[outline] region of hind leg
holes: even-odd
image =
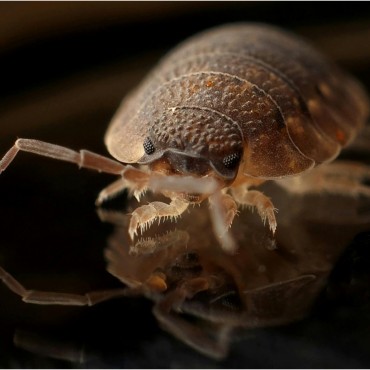
[[[370,187],[368,183],[370,180],[370,167],[366,165],[357,162],[343,161],[337,161],[332,163],[323,165],[314,169],[306,174],[286,179],[277,180],[276,183],[290,192],[298,194],[315,193],[323,193],[325,192],[335,194],[357,196],[359,195],[370,196]]]

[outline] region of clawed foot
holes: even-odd
[[[268,223],[270,229],[273,234],[275,233],[277,226],[277,222],[275,217],[275,213],[277,210],[274,206],[272,202],[269,198],[259,191],[255,190],[248,190],[248,188],[244,186],[240,186],[242,187],[232,188],[232,194],[235,200],[238,204],[242,206],[246,206],[256,208],[258,213],[262,220],[264,224]]]
[[[236,188],[231,188],[231,195],[226,194],[219,192],[212,195],[209,199],[211,206],[211,216],[215,233],[219,237],[222,248],[229,253],[234,253],[237,248],[236,242],[228,231],[235,217],[238,213],[237,209],[239,205],[243,206],[244,205],[256,208],[264,224],[267,222],[273,234],[275,233],[277,225],[275,214],[276,210],[273,205],[270,199],[260,192],[255,190],[248,190],[247,186],[241,186]]]
[[[275,209],[270,199],[257,190],[249,190],[246,185],[230,189],[231,195],[219,190],[217,181],[212,178],[200,178],[156,175],[152,175],[135,168],[127,166],[122,173],[122,178],[111,184],[100,193],[97,201],[98,205],[126,188],[139,200],[141,194],[149,188],[154,191],[162,192],[172,199],[170,205],[163,202],[153,202],[139,207],[132,212],[128,232],[132,240],[139,234],[144,233],[156,221],[160,222],[167,220],[175,221],[189,207],[189,202],[184,200],[179,194],[183,193],[190,194],[198,194],[209,198],[211,215],[214,230],[224,250],[232,253],[238,248],[229,231],[235,217],[238,213],[238,205],[245,205],[256,208],[263,222],[268,224],[272,233],[275,233],[277,225],[275,215]]]
[[[132,214],[129,227],[129,234],[132,240],[138,233],[139,228],[141,233],[142,233],[154,223],[157,219],[159,221],[169,219],[174,220],[182,214],[188,207],[189,203],[182,200],[178,198],[172,200],[170,204],[168,204],[161,202],[152,202],[146,205],[140,207],[135,210]]]
[[[228,232],[236,215],[238,214],[238,204],[252,206],[256,208],[263,222],[268,224],[273,234],[277,226],[275,215],[275,209],[270,199],[258,191],[253,190],[251,191],[244,187],[240,189],[233,189],[231,195],[218,191],[209,197],[210,207],[210,213],[215,234],[218,238],[223,249],[232,254],[237,248],[236,243],[230,233]],[[156,221],[161,222],[169,219],[175,221],[189,207],[189,202],[183,200],[174,196],[170,204],[162,202],[153,202],[142,206],[133,211],[131,217],[128,231],[129,235],[132,240],[139,234],[143,234]]]
[[[124,190],[127,189],[130,195],[133,195],[140,202],[140,197],[144,194],[147,189],[150,176],[149,174],[145,172],[135,168],[131,166],[126,166],[121,173],[121,178],[120,178],[103,189],[99,194],[96,200],[95,204],[99,206],[109,199],[112,198]]]
[[[275,234],[276,229],[277,227],[277,223],[276,219],[275,214],[277,210],[274,206],[271,200],[262,193],[255,191],[250,191],[249,193],[251,201],[253,207],[256,207],[257,211],[261,218],[264,225],[267,223],[272,233]]]

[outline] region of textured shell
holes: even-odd
[[[154,132],[164,140],[169,148],[174,145],[187,152],[186,141],[191,142],[193,150],[203,150],[206,146],[210,153],[225,152],[233,146],[238,147],[241,139],[244,152],[241,164],[243,173],[250,176],[265,178],[275,178],[300,173],[318,164],[332,160],[337,156],[341,148],[350,142],[364,123],[368,114],[368,98],[360,85],[299,38],[271,26],[255,24],[231,24],[212,29],[195,36],[184,42],[167,55],[134,92],[123,101],[106,134],[106,144],[110,153],[119,160],[126,163],[136,163],[144,156],[143,142],[150,132]]]

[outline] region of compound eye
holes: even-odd
[[[234,169],[239,163],[241,156],[241,154],[239,153],[235,153],[228,155],[225,157],[224,157],[222,162],[225,167],[229,169]]]
[[[155,148],[154,145],[149,137],[147,137],[144,141],[143,145],[145,153],[148,155],[153,154],[155,152]]]

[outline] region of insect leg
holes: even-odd
[[[71,340],[68,344],[64,339],[56,338],[52,335],[43,334],[43,335],[38,334],[28,331],[17,329],[16,328],[13,341],[16,347],[27,351],[28,352],[44,357],[81,364],[86,362],[91,358],[91,354],[85,352],[83,345],[79,345]]]
[[[170,293],[166,295],[164,299],[155,305],[153,312],[155,316],[163,328],[179,339],[200,352],[216,359],[222,359],[227,355],[229,342],[229,335],[232,327],[228,326],[210,325],[213,330],[209,333],[199,325],[190,322],[185,319],[176,311],[180,311],[182,306],[186,299],[191,299],[197,293],[209,289],[209,282],[204,278],[196,278],[186,282]]]
[[[184,230],[173,230],[163,235],[152,238],[145,238],[140,240],[130,247],[129,254],[132,255],[140,255],[151,254],[157,251],[165,249],[172,247],[177,249],[182,246],[186,248],[190,238],[189,233]]]
[[[277,224],[274,212],[276,211],[273,204],[269,198],[259,191],[255,190],[248,190],[247,186],[242,186],[237,187],[231,189],[232,195],[236,202],[241,205],[245,205],[249,206],[256,207],[257,211],[261,218],[264,223],[267,221],[272,232],[275,233]]]
[[[101,205],[106,200],[113,197],[124,189],[128,189],[131,194],[139,201],[141,196],[148,189],[154,192],[181,192],[206,194],[214,192],[217,187],[217,182],[211,178],[197,178],[190,176],[178,177],[180,176],[166,176],[158,174],[147,173],[131,166],[126,166],[122,173],[122,177],[105,188],[101,191],[96,201],[96,205]]]
[[[219,185],[215,179],[211,177],[203,177],[199,178],[192,176],[158,176],[152,175],[149,180],[148,187],[153,191],[165,191],[181,193],[181,192],[203,194],[211,194],[215,192],[219,187]]]
[[[124,165],[114,160],[86,150],[82,150],[79,152],[57,145],[48,143],[42,141],[30,139],[18,139],[10,150],[3,157],[0,162],[0,173],[6,169],[13,160],[19,151],[23,151],[33,153],[39,155],[77,164],[79,167],[88,168],[103,172],[114,174],[121,174],[125,167]]]
[[[11,275],[2,268],[0,266],[0,278],[5,285],[13,292],[21,297],[24,302],[42,305],[57,305],[80,306],[91,306],[104,301],[123,296],[134,295],[135,291],[128,289],[116,289],[99,291],[82,294],[75,294],[52,292],[32,290],[27,289]]]
[[[210,214],[212,221],[213,226],[216,236],[220,238],[221,245],[224,250],[232,254],[237,248],[234,240],[228,230],[231,225],[234,218],[237,213],[237,207],[235,202],[231,196],[222,193],[218,191],[209,197],[210,209]]]
[[[135,168],[131,166],[126,166],[121,173],[122,177],[109,185],[100,192],[96,201],[96,205],[101,205],[104,201],[113,197],[125,189],[128,189],[129,193],[135,197],[139,202],[141,196],[147,189],[150,176],[149,174],[145,172]]]
[[[135,210],[132,214],[129,227],[129,232],[131,239],[134,239],[135,234],[137,234],[137,230],[140,226],[141,232],[142,232],[153,223],[156,219],[167,218],[175,219],[181,215],[188,207],[189,203],[178,198],[172,199],[170,205],[163,202],[152,202],[146,205],[140,207]]]
[[[128,220],[129,214],[128,216],[125,212],[113,210],[110,210],[102,208],[97,208],[97,214],[100,220],[103,222],[109,223],[118,226],[125,226],[125,228],[128,224]]]
[[[370,196],[370,186],[368,185],[370,180],[370,167],[367,165],[355,162],[345,161],[338,161],[315,168],[306,174],[299,176],[276,181],[277,184],[283,187],[290,192],[300,194],[328,192],[326,193],[357,196],[359,195]]]
[[[94,354],[87,352],[83,344],[76,343],[74,340],[66,341],[65,338],[56,338],[55,333],[53,335],[45,333],[41,335],[30,331],[24,330],[16,329],[14,335],[13,342],[16,347],[36,355],[53,359],[68,361],[72,363],[82,364],[94,358]]]

